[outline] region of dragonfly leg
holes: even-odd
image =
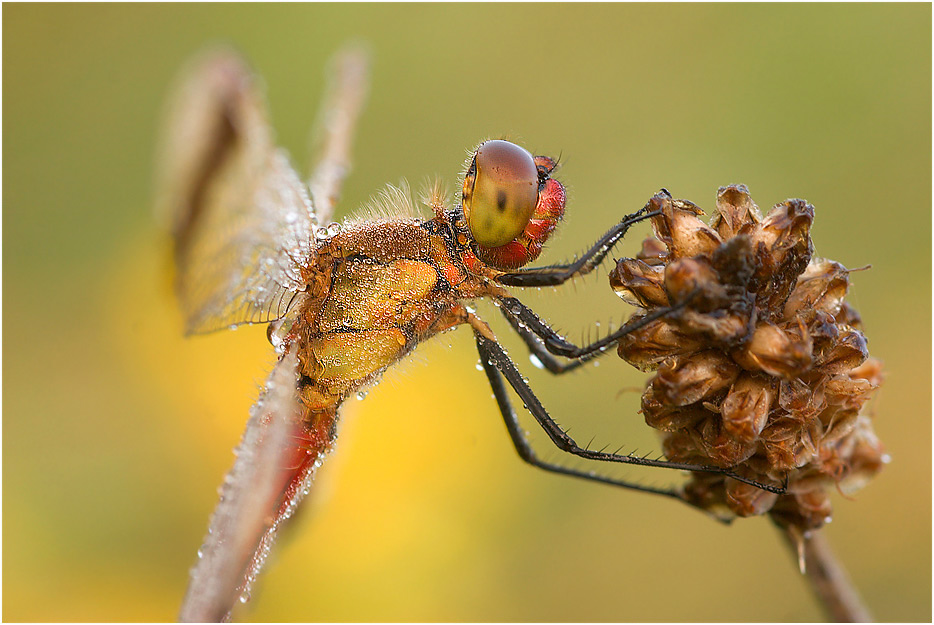
[[[496,277],[496,282],[506,286],[531,287],[557,286],[574,277],[588,274],[600,264],[613,247],[624,236],[632,225],[661,214],[659,195],[671,195],[664,189],[639,210],[625,217],[605,234],[583,254],[573,262],[564,264],[517,270],[501,274]]]
[[[682,301],[672,306],[659,308],[641,318],[625,324],[605,337],[584,346],[577,346],[570,342],[552,329],[528,307],[514,297],[499,297],[495,298],[503,315],[527,345],[530,350],[551,373],[559,374],[572,370],[594,358],[606,353],[608,347],[614,344],[623,336],[640,328],[657,319],[682,308],[692,300],[692,293]],[[568,362],[559,361],[554,355],[572,359]]]
[[[539,457],[529,442],[519,422],[518,417],[510,401],[503,377],[498,368],[485,357],[481,342],[487,340],[477,333],[477,342],[484,368],[511,439],[521,459],[532,466],[551,472],[646,493],[672,498],[698,509],[722,523],[728,524],[733,520],[729,517],[720,516],[684,498],[677,488],[661,488],[622,479],[610,477],[596,472],[570,467],[546,461]]]
[[[478,324],[474,323],[475,335],[481,362],[496,393],[496,384],[492,379],[501,375],[518,395],[533,416],[556,446],[563,451],[589,460],[665,468],[686,471],[696,471],[720,474],[773,493],[784,494],[784,488],[769,484],[765,484],[739,475],[728,469],[712,465],[696,465],[669,461],[656,458],[643,457],[592,450],[582,447],[562,429],[547,412],[503,349],[494,339],[478,329]],[[503,417],[508,421],[511,415],[504,411]]]

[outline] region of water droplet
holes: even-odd
[[[239,599],[240,603],[247,603],[250,599],[250,594],[248,591],[243,593],[239,596]]]
[[[475,366],[478,371],[483,371],[484,368],[481,362],[477,362],[477,363]]]
[[[294,212],[290,212],[285,215],[285,219],[286,223],[290,224],[294,224],[298,219],[298,215]]]
[[[467,312],[472,314],[476,312],[476,307],[470,304],[465,304],[465,309]]]
[[[333,222],[327,226],[327,232],[332,236],[333,236],[341,232],[342,227],[339,223]]]
[[[545,365],[539,358],[536,354],[530,354],[529,359],[533,366],[539,369],[544,369]]]
[[[360,391],[356,393],[356,398],[359,400],[363,400],[367,396],[367,392],[365,391]]]

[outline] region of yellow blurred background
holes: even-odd
[[[486,137],[511,136],[538,153],[559,154],[570,198],[567,219],[542,261],[558,262],[582,250],[622,215],[637,209],[661,186],[710,210],[719,185],[745,182],[763,210],[788,197],[804,197],[818,210],[813,232],[817,254],[871,270],[853,274],[850,300],[862,312],[872,354],[884,360],[889,379],[871,407],[893,463],[852,501],[835,495],[835,519],[825,531],[878,620],[931,620],[931,5],[457,5],[207,5],[6,5],[3,9],[3,619],[9,621],[161,621],[174,619],[219,486],[272,355],[261,326],[185,340],[169,286],[165,242],[151,215],[153,155],[164,97],[180,65],[210,43],[227,42],[239,47],[264,79],[276,134],[302,170],[327,58],[349,38],[365,41],[373,54],[373,83],[340,213],[346,215],[386,183],[442,175],[452,190],[467,149]],[[236,615],[239,620],[410,621],[794,621],[823,618],[775,529],[764,519],[741,520],[726,528],[677,503],[543,473],[521,463],[511,446],[465,329],[429,343],[345,411],[337,451],[325,464],[311,502],[279,546],[250,603]],[[594,367],[556,380],[534,369],[492,309],[482,307],[553,415],[580,440],[648,451],[658,442],[636,412],[642,376],[611,355]],[[529,304],[575,340],[629,314],[601,274],[568,287],[523,295]],[[644,228],[617,247],[618,257],[637,251]],[[677,477],[657,470],[644,478],[664,482]]]

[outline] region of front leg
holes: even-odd
[[[719,474],[773,493],[784,494],[784,487],[763,483],[740,475],[726,468],[712,465],[697,465],[675,462],[662,459],[597,451],[582,447],[561,428],[547,412],[521,375],[513,362],[492,335],[485,323],[471,315],[469,321],[473,327],[481,362],[491,381],[494,374],[502,376],[522,400],[529,411],[555,445],[562,451],[588,460],[664,468],[686,471],[696,471]],[[508,422],[509,417],[504,412],[504,416]]]
[[[637,330],[659,318],[681,309],[691,301],[696,292],[692,292],[682,301],[672,306],[658,308],[637,320],[627,323],[605,337],[587,345],[579,347],[570,342],[552,329],[528,307],[512,296],[499,296],[493,297],[504,316],[526,344],[534,356],[552,373],[559,374],[575,369],[586,362],[603,354],[624,335]],[[554,355],[561,356],[572,360],[565,362],[559,360]]]
[[[627,216],[605,234],[581,256],[571,263],[526,269],[520,269],[498,275],[495,279],[498,283],[507,286],[532,287],[557,286],[574,277],[588,274],[600,264],[613,247],[628,231],[630,227],[637,223],[661,214],[653,198],[639,211]],[[663,188],[662,193],[671,196]]]

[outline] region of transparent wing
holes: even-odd
[[[273,146],[262,97],[251,72],[235,53],[219,50],[198,60],[185,76],[172,103],[162,157],[159,209],[175,236],[176,287],[189,333],[207,332],[239,324],[275,320],[284,315],[295,294],[305,287],[299,268],[314,252],[314,231],[317,224],[309,195],[283,152]]]
[[[312,152],[316,157],[309,180],[309,185],[320,223],[331,221],[339,196],[341,186],[351,167],[350,154],[355,128],[366,98],[368,87],[369,55],[364,48],[354,45],[350,45],[341,50],[330,63],[329,87],[323,102],[316,129],[312,139]]]
[[[240,597],[246,598],[281,524],[293,511],[310,485],[316,464],[325,450],[310,456],[301,446],[303,426],[300,417],[301,408],[297,394],[298,360],[293,349],[285,354],[272,371],[262,395],[254,406],[241,443],[237,450],[237,460],[222,485],[220,501],[215,509],[197,564],[193,569],[180,615],[181,621],[202,622],[228,620],[230,611]],[[294,462],[297,456],[310,459],[304,462]]]

